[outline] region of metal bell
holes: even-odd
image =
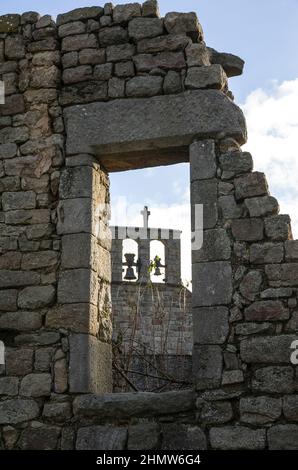
[[[126,273],[124,277],[125,280],[130,280],[128,281],[135,280],[137,279],[135,275],[134,270],[132,267],[128,267],[126,271]]]
[[[154,274],[154,276],[158,276],[162,275],[162,274],[159,267],[156,267]]]

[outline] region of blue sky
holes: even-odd
[[[249,140],[246,148],[252,152],[255,162],[255,170],[265,171],[268,178],[272,195],[278,196],[283,214],[288,212],[292,216],[295,232],[298,236],[297,186],[298,170],[297,140],[298,130],[298,64],[297,55],[298,33],[298,0],[182,0],[159,0],[162,15],[169,11],[196,11],[204,30],[206,43],[220,51],[235,53],[246,61],[244,76],[230,79],[230,88],[236,97],[236,103],[242,106],[248,120]],[[151,221],[155,225],[169,225],[186,230],[187,220],[186,208],[188,199],[188,164],[176,166],[116,174],[111,176],[112,200],[115,206],[121,197],[126,197],[129,204],[137,203],[141,206],[146,203],[153,207]],[[32,10],[55,16],[59,13],[68,11],[78,7],[89,6],[100,3],[95,1],[81,0],[66,0],[62,1],[48,0],[0,0],[0,14],[22,12]],[[184,247],[185,266],[189,264],[189,258]],[[113,3],[118,4],[128,2],[119,0]],[[187,278],[190,270],[184,268]],[[135,222],[140,221],[136,212]]]

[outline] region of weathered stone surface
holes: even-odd
[[[67,391],[68,387],[68,365],[65,358],[63,357],[60,359],[55,361],[54,368],[54,389],[55,393],[64,393]]]
[[[79,63],[84,65],[87,64],[95,65],[96,64],[101,64],[105,63],[105,49],[84,49],[79,52]]]
[[[1,112],[3,116],[7,116],[16,114],[20,114],[24,112],[25,111],[25,107],[24,100],[23,96],[19,94],[14,94],[16,95],[11,95],[6,97],[4,105],[1,105]]]
[[[33,350],[26,348],[19,348],[17,349],[7,348],[5,357],[6,367],[6,371],[7,375],[22,376],[28,374],[32,372],[33,364]]]
[[[199,450],[206,450],[207,446],[205,433],[198,427],[194,426],[180,425],[172,423],[162,424],[162,434],[163,438],[162,443],[162,450],[188,450],[192,449]]]
[[[178,71],[185,68],[186,64],[183,52],[163,52],[155,54],[139,54],[134,56],[133,59],[136,69],[138,73],[148,72],[152,71],[156,69],[166,70],[170,70],[170,69]]]
[[[273,289],[275,288],[270,288],[265,290],[260,293],[260,297],[263,299],[276,299],[286,297],[291,297],[293,290],[290,288],[279,288]]]
[[[52,361],[54,350],[54,349],[50,347],[48,348],[40,348],[35,351],[35,360],[34,364],[35,370],[36,370],[40,372],[49,372]]]
[[[298,394],[291,396],[285,396],[283,399],[283,412],[285,416],[285,418],[291,421],[298,421]]]
[[[88,80],[92,78],[92,67],[89,65],[82,65],[77,67],[64,70],[63,75],[63,82],[66,84],[70,84],[87,81]]]
[[[96,65],[94,69],[94,78],[98,79],[99,80],[107,80],[112,77],[112,70],[113,64],[109,63],[106,64]]]
[[[24,345],[22,344],[31,345],[48,345],[53,344],[59,342],[60,338],[60,337],[59,333],[55,332],[43,332],[39,333],[30,333],[18,335],[15,339],[16,346],[17,345]]]
[[[210,65],[209,54],[207,49],[205,45],[203,43],[201,44],[189,44],[185,50],[187,59],[187,63],[188,67],[195,67],[208,66]]]
[[[228,385],[238,384],[244,382],[244,378],[243,371],[241,370],[230,370],[228,371],[224,371],[222,377],[222,384],[223,386]]]
[[[58,255],[56,251],[41,251],[37,253],[24,254],[22,258],[22,270],[32,270],[36,269],[53,267],[57,264],[58,260]]]
[[[181,35],[171,34],[149,39],[144,39],[138,42],[137,47],[138,53],[156,53],[160,52],[171,51],[184,50],[186,46],[190,43],[190,39],[186,35]]]
[[[217,222],[218,217],[217,202],[217,179],[209,179],[207,180],[196,180],[191,183],[191,211],[192,231],[196,230],[195,223],[198,223],[196,211],[196,205],[199,204],[203,205],[203,225],[204,229],[209,229],[214,228]]]
[[[39,408],[36,402],[31,400],[16,399],[13,399],[0,402],[0,424],[16,424],[24,422],[31,420],[35,418],[39,415]]]
[[[197,390],[211,389],[219,387],[221,383],[223,359],[222,361],[222,351],[220,346],[211,345],[205,346],[195,346],[193,352],[193,371]]]
[[[278,241],[286,240],[291,239],[292,235],[291,228],[291,218],[287,215],[276,215],[278,216],[270,217],[265,219],[265,232],[268,238]]]
[[[237,219],[241,217],[243,213],[243,206],[239,204],[237,204],[234,195],[226,195],[218,198],[218,202],[221,214],[224,219]]]
[[[115,64],[115,75],[122,78],[125,77],[125,78],[134,76],[134,65],[132,61],[128,61],[124,62],[120,62]]]
[[[129,80],[126,85],[126,93],[128,97],[144,97],[157,95],[162,93],[162,89],[163,79],[162,77],[154,76],[138,76]]]
[[[112,98],[119,98],[124,97],[125,93],[125,81],[116,77],[114,77],[109,80],[108,93],[109,97]]]
[[[74,415],[89,417],[95,415],[102,418],[110,418],[111,415],[117,418],[125,418],[154,416],[158,416],[189,411],[195,409],[195,393],[191,390],[184,390],[182,391],[174,391],[157,394],[148,392],[140,393],[119,393],[95,395],[84,395],[76,397],[74,401]]]
[[[43,413],[43,417],[58,422],[64,422],[71,417],[71,407],[70,403],[67,402],[63,403],[46,403],[44,406]]]
[[[30,83],[33,88],[56,88],[58,85],[60,81],[60,70],[54,65],[53,65],[49,67],[41,67],[35,68],[34,72],[35,72],[33,75]]]
[[[224,69],[228,77],[232,77],[242,75],[245,62],[239,57],[232,54],[226,53],[220,53],[213,49],[208,47],[209,57],[212,64],[220,64]]]
[[[193,263],[212,261],[217,261],[226,260],[230,259],[231,251],[230,240],[226,230],[224,229],[216,229],[212,230],[205,230],[203,236],[203,247],[199,250],[194,250],[192,256]]]
[[[19,444],[22,450],[54,450],[57,448],[57,444],[60,433],[60,428],[43,424],[38,422],[34,422],[22,432]]]
[[[99,327],[97,307],[87,304],[80,303],[78,304],[68,304],[50,309],[46,317],[46,325],[50,328],[65,328],[76,333],[89,333],[95,336],[98,334]]]
[[[0,377],[0,395],[9,396],[14,396],[18,394],[18,389],[19,379],[15,377]]]
[[[27,127],[21,126],[23,127],[6,127],[0,130],[0,144],[4,144],[12,142],[18,143],[19,144],[24,142],[28,140],[29,136],[29,132]],[[10,173],[5,172],[8,174]]]
[[[70,36],[66,37],[62,39],[62,45],[61,47],[63,52],[79,51],[80,50],[88,48],[96,48],[98,47],[98,43],[95,35],[93,34],[80,34],[82,35]]]
[[[285,327],[285,331],[288,332],[294,332],[298,333],[298,311],[296,311],[292,313],[291,318],[287,323]]]
[[[127,439],[127,429],[125,428],[110,426],[92,426],[78,429],[76,445],[76,450],[123,450],[125,447]]]
[[[207,66],[193,67],[188,70],[185,82],[185,87],[188,89],[196,89],[213,88],[221,90],[225,87],[227,82],[227,78],[221,66],[217,65],[213,65],[211,66]]]
[[[67,150],[69,154],[92,152],[91,147],[99,147],[102,155],[124,153],[130,151],[141,152],[154,149],[155,155],[158,148],[189,145],[195,137],[203,136],[207,131],[210,136],[216,135],[223,130],[228,135],[232,135],[241,141],[245,141],[246,131],[242,112],[222,94],[214,90],[188,92],[174,96],[163,96],[146,99],[131,99],[106,103],[98,103],[68,108],[64,113],[66,119],[67,145]],[[93,118],[90,122],[86,117],[86,112]],[[147,117],[145,122],[143,118],[144,112]],[[108,170],[107,161],[103,161]],[[148,157],[145,164],[148,166]],[[173,154],[170,161],[173,162]]]
[[[236,219],[232,221],[231,225],[232,233],[235,239],[241,241],[248,241],[250,242],[262,240],[264,235],[264,224],[262,219]]]
[[[58,32],[59,36],[63,38],[63,37],[75,35],[84,33],[86,32],[86,28],[85,24],[81,21],[76,21],[78,22],[74,22],[62,25],[58,28]]]
[[[89,303],[97,305],[98,289],[98,282],[97,277],[94,272],[87,269],[78,269],[74,270],[61,271],[58,284],[58,304],[79,303]]]
[[[195,287],[193,291],[193,305],[198,307],[201,306],[222,305],[230,303],[232,294],[232,275],[231,266],[229,262],[220,261],[222,262],[199,263],[193,264],[193,284]]]
[[[182,83],[180,74],[178,72],[169,70],[171,71],[168,71],[164,79],[163,89],[165,94],[174,94],[182,92]]]
[[[172,12],[166,14],[165,19],[165,27],[168,33],[179,34],[184,33],[191,37],[194,40],[198,40],[196,39],[203,40],[203,33],[202,28],[195,13],[182,13]]]
[[[104,9],[101,7],[93,6],[95,7],[88,7],[75,9],[67,13],[61,14],[57,16],[57,25],[59,26],[66,23],[73,22],[80,20],[84,20],[92,18],[96,18],[102,15],[103,15]]]
[[[158,36],[163,34],[163,20],[158,18],[150,18],[138,17],[140,18],[135,18],[130,21],[128,26],[128,30],[129,36],[138,41],[146,38],[150,38]]]
[[[12,158],[16,156],[17,152],[17,145],[14,143],[8,143],[6,144],[2,144],[0,147],[0,157],[1,159]]]
[[[266,265],[265,270],[267,276],[271,284],[276,282],[280,285],[285,286],[293,286],[298,285],[298,263],[290,263],[286,264],[282,264],[280,265],[278,264]]]
[[[42,320],[41,315],[39,312],[20,311],[16,312],[2,313],[0,316],[0,329],[9,329],[18,331],[35,330],[40,328],[42,324]]]
[[[281,335],[277,336],[266,336],[246,339],[240,342],[240,351],[242,360],[248,363],[289,363],[290,361],[291,350],[290,348],[292,343],[295,339],[295,335]]]
[[[266,396],[260,397],[242,398],[240,401],[240,420],[243,422],[254,425],[260,425],[274,422],[281,416],[282,406],[282,402],[281,398],[274,398]]]
[[[112,45],[107,47],[106,51],[107,57],[107,61],[110,62],[116,62],[131,59],[135,52],[135,46],[132,44],[122,44],[118,45]]]
[[[287,240],[285,243],[285,253],[286,261],[298,261],[298,240]]]
[[[234,182],[236,191],[236,199],[240,200],[243,199],[252,197],[259,196],[267,195],[268,191],[268,186],[265,175],[259,172],[254,172],[242,177],[236,178]]]
[[[138,3],[130,3],[128,4],[120,5],[116,5],[114,9],[113,10],[113,21],[117,23],[127,22],[132,19],[136,17],[141,16],[141,5]]]
[[[220,165],[223,171],[222,177],[225,179],[229,179],[239,175],[243,173],[247,173],[252,171],[253,167],[253,160],[251,154],[247,152],[234,152],[221,155],[219,161],[220,161]]]
[[[198,180],[210,179],[216,177],[216,164],[215,145],[214,141],[210,140],[205,140],[194,142],[190,147],[190,175],[191,182]]]
[[[100,30],[99,33],[99,42],[101,47],[106,47],[112,45],[124,43],[128,41],[128,34],[126,29],[121,27],[122,26],[112,26],[114,27],[105,28]]]
[[[289,424],[285,425],[281,424],[281,425],[272,426],[268,431],[268,440],[269,450],[298,450],[298,426],[293,424]]]
[[[197,308],[193,309],[193,317],[194,339],[194,344],[222,344],[226,341],[229,331],[229,324],[228,320],[229,316],[229,312],[227,308],[223,307],[213,307],[211,308]]]
[[[16,32],[20,23],[20,15],[16,14],[8,14],[6,15],[1,15],[0,20],[0,33],[3,33]]]
[[[158,424],[153,422],[153,423],[147,422],[149,423],[142,423],[131,425],[129,428],[129,433],[128,442],[127,446],[128,450],[152,450],[157,449],[159,444],[160,438],[160,430]]]
[[[210,433],[210,437],[211,445],[213,449],[224,450],[259,450],[265,448],[266,440],[266,433],[264,429],[253,430],[247,427],[241,426],[231,426],[229,427],[211,428]]]
[[[229,421],[233,418],[233,412],[231,404],[229,402],[221,401],[223,402],[204,403],[202,410],[200,414],[200,420],[205,424],[221,424],[225,423]]]
[[[273,366],[271,367],[264,367],[255,371],[252,382],[252,390],[257,392],[274,393],[293,393],[295,390],[295,385],[294,372],[291,366]]]
[[[69,378],[70,393],[107,393],[111,391],[112,385],[112,370],[111,366],[112,362],[111,347],[108,343],[103,343],[96,338],[90,335],[74,334],[70,338],[70,355]]]
[[[265,300],[263,301],[259,301],[255,302],[245,309],[245,319],[248,321],[276,321],[285,320],[289,318],[289,309],[285,308],[281,301],[275,300],[277,301],[269,300]]]
[[[13,311],[17,310],[17,297],[18,291],[14,289],[9,289],[7,290],[1,290],[0,293],[0,311]]]
[[[268,333],[266,332],[274,333],[273,325],[269,323],[259,323],[249,322],[247,323],[241,323],[237,325],[236,324],[235,332],[237,335],[244,336],[254,335],[262,333]]]
[[[251,245],[250,250],[250,262],[253,264],[259,264],[280,263],[283,261],[284,255],[284,248],[282,243],[267,243],[263,244],[255,244]]]
[[[277,214],[279,211],[279,206],[278,202],[274,197],[270,196],[265,196],[261,197],[250,198],[245,200],[245,204],[248,209],[249,213],[251,217],[260,217],[273,214]]]
[[[16,35],[18,36],[11,36],[13,37],[8,36],[5,40],[5,54],[6,58],[11,60],[14,59],[23,59],[25,56],[25,49],[24,40],[22,36],[20,35]]]
[[[58,234],[79,233],[89,233],[93,231],[94,225],[94,215],[92,211],[91,203],[91,199],[85,198],[78,198],[74,199],[69,199],[61,201],[58,206],[58,217],[57,232]]]
[[[56,290],[54,286],[51,285],[47,286],[41,286],[27,287],[20,292],[18,299],[18,306],[23,309],[36,309],[52,305],[55,299]]]
[[[242,295],[249,300],[253,301],[260,290],[263,279],[262,273],[259,271],[249,271],[244,277],[241,283],[239,288]]]
[[[51,375],[46,373],[36,374],[30,374],[24,377],[21,382],[20,391],[20,395],[30,397],[34,397],[49,396],[51,392]]]

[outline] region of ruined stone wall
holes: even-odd
[[[0,375],[0,447],[28,449],[114,448],[215,449],[298,449],[297,368],[290,361],[292,341],[297,339],[297,304],[298,270],[297,241],[291,240],[289,216],[278,215],[278,203],[269,195],[265,175],[252,171],[252,157],[239,149],[247,137],[244,120],[227,87],[227,77],[241,73],[243,63],[240,59],[208,49],[202,41],[202,30],[195,15],[171,13],[160,20],[154,0],[143,4],[84,8],[59,16],[55,24],[50,17],[29,13],[0,18],[0,77],[6,84],[6,105],[0,105],[0,179],[1,199],[0,226],[0,338],[6,345],[6,363]],[[194,378],[197,384],[193,391],[164,394],[100,394],[111,390],[111,366],[110,271],[109,244],[104,237],[98,238],[99,228],[106,229],[108,214],[98,210],[98,204],[109,201],[107,171],[173,163],[190,159],[192,204],[204,204],[204,247],[193,255]]]

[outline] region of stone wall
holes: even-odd
[[[206,49],[201,28],[195,14],[169,13],[163,20],[158,17],[156,1],[149,1],[142,4],[84,8],[59,16],[56,23],[48,16],[40,17],[35,13],[0,17],[0,77],[6,84],[6,105],[0,105],[0,179],[1,201],[0,224],[0,340],[6,344],[6,363],[0,375],[0,447],[28,449],[114,448],[215,449],[298,449],[297,369],[290,361],[292,341],[297,339],[297,304],[298,268],[297,241],[291,240],[290,217],[278,214],[278,202],[269,195],[265,175],[253,171],[252,156],[239,148],[246,140],[245,120],[227,88],[227,77],[242,73],[243,62],[237,57]],[[159,394],[101,394],[111,390],[110,246],[105,237],[98,238],[99,229],[107,230],[108,213],[98,210],[99,204],[109,201],[107,172],[184,161],[190,159],[192,204],[204,204],[204,249],[193,253],[194,390]]]

